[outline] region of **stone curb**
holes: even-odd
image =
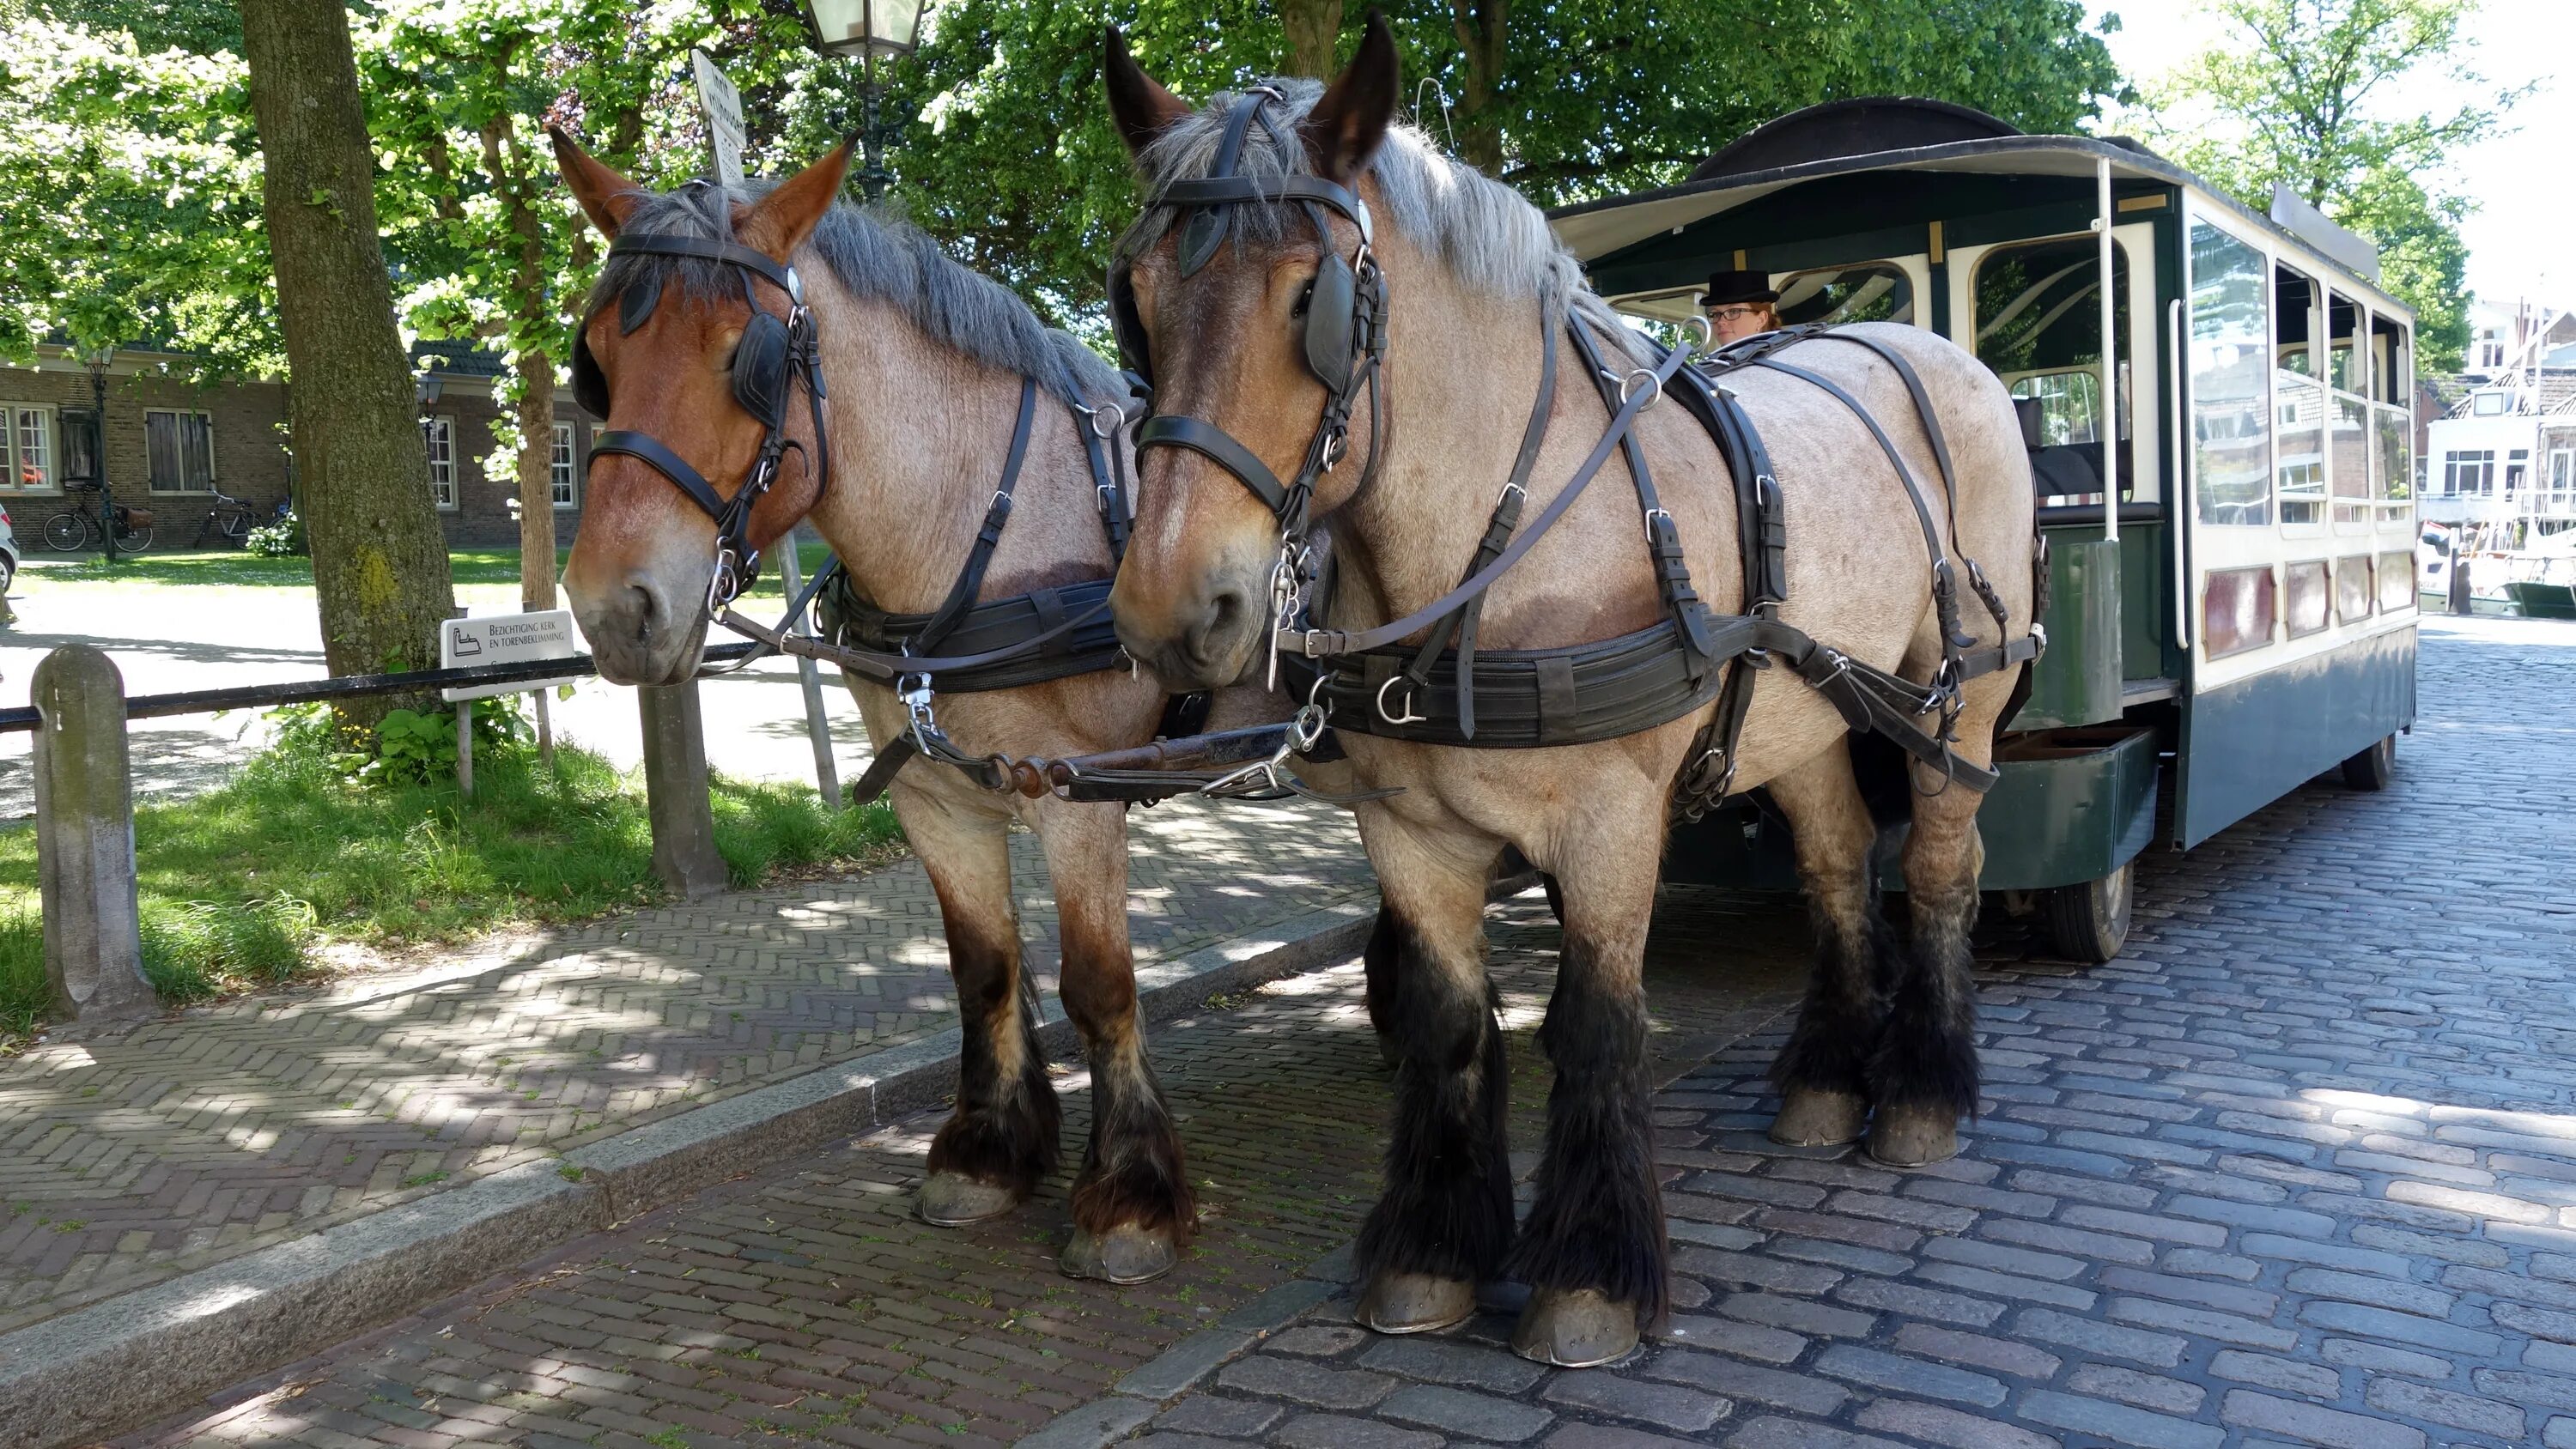
[[[560,1160],[525,1164],[280,1245],[128,1293],[0,1336],[0,1443],[16,1449],[64,1449],[180,1411],[194,1399],[394,1319],[584,1233],[600,1230],[706,1187],[935,1104],[953,1089],[960,1031],[953,1029],[726,1099],[575,1150]],[[1374,900],[1328,906],[1138,971],[1139,1010],[1150,1024],[1195,1010],[1206,998],[1346,958],[1361,949],[1374,922]],[[1041,1040],[1059,1057],[1074,1043],[1060,1006],[1051,1002]],[[1527,882],[1497,884],[1506,894]]]

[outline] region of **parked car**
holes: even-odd
[[[14,583],[14,575],[19,563],[19,550],[5,506],[0,506],[0,594],[5,594]]]

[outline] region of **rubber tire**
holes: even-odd
[[[154,539],[154,526],[125,529],[115,545],[115,552],[121,556],[137,555],[149,549]]]
[[[43,525],[42,538],[48,547],[60,552],[77,551],[87,542],[90,530],[85,521],[76,513],[67,512],[51,516]]]
[[[2127,862],[2100,879],[2048,890],[2041,897],[2039,915],[2044,940],[2053,954],[2088,965],[2104,964],[2118,956],[2130,929],[2134,862]]]
[[[2395,761],[2396,737],[2393,733],[2364,750],[2344,760],[2341,765],[2342,778],[2348,787],[2358,791],[2377,792],[2386,790],[2393,781]]]
[[[4,554],[0,554],[0,595],[6,595],[14,585],[15,562]]]

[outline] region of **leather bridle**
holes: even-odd
[[[1307,540],[1313,491],[1348,453],[1352,414],[1363,390],[1370,399],[1371,431],[1360,487],[1376,472],[1385,419],[1382,382],[1388,313],[1385,277],[1371,250],[1371,220],[1365,203],[1353,190],[1320,176],[1293,172],[1267,180],[1240,174],[1243,147],[1253,124],[1260,124],[1282,157],[1296,156],[1297,138],[1270,115],[1270,104],[1283,98],[1269,87],[1255,87],[1240,96],[1229,115],[1207,177],[1168,182],[1151,203],[1181,210],[1176,247],[1180,275],[1186,279],[1206,265],[1233,227],[1235,207],[1252,204],[1295,204],[1315,231],[1318,271],[1306,294],[1301,353],[1308,369],[1325,388],[1325,400],[1296,475],[1285,483],[1254,452],[1217,424],[1185,414],[1153,412],[1135,435],[1140,470],[1147,449],[1176,447],[1208,458],[1269,508],[1280,529],[1281,547],[1272,582],[1272,634],[1303,611],[1317,565]],[[1150,349],[1133,298],[1131,264],[1118,267],[1109,278],[1112,324],[1125,366],[1152,386]],[[1359,244],[1347,261],[1335,250],[1328,211],[1348,219],[1359,231]],[[1271,651],[1272,680],[1276,680],[1276,650]]]
[[[626,234],[613,240],[609,257],[649,255],[715,262],[735,270],[752,314],[738,342],[732,367],[734,401],[764,427],[762,445],[730,498],[719,493],[692,464],[647,432],[625,429],[602,431],[593,442],[591,464],[603,455],[631,456],[662,475],[713,521],[718,536],[705,609],[717,616],[757,579],[761,555],[748,538],[753,510],[776,482],[785,452],[805,447],[786,432],[790,391],[801,381],[808,399],[816,456],[806,461],[819,489],[830,476],[831,462],[817,332],[795,269],[740,244],[677,234]],[[571,372],[577,402],[597,417],[609,415],[606,381],[586,341],[591,318],[585,318],[575,346]],[[648,278],[626,289],[619,298],[620,329],[629,334],[649,318],[659,299],[659,279]],[[761,304],[754,279],[775,285],[790,304],[784,318]]]

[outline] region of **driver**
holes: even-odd
[[[1768,272],[1745,270],[1725,270],[1712,273],[1700,301],[1712,326],[1713,345],[1723,345],[1760,333],[1777,330],[1780,325],[1775,308],[1780,294],[1770,288]]]

